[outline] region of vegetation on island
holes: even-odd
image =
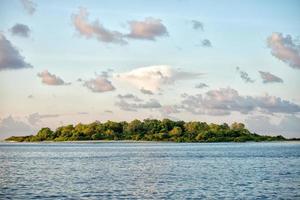
[[[145,119],[144,121],[136,120],[129,122],[117,122],[109,121],[102,123],[98,121],[88,124],[84,124],[80,123],[76,125],[69,125],[58,127],[54,132],[49,128],[42,128],[36,135],[24,136],[13,136],[6,139],[6,141],[28,142],[49,141],[68,141],[91,140],[123,140],[162,141],[185,142],[236,142],[257,141],[255,142],[264,141],[276,141],[287,140],[282,136],[263,136],[253,133],[246,129],[244,124],[235,122],[229,126],[228,124],[224,123],[220,125],[212,123],[208,124],[205,122],[191,121],[193,122],[175,121],[167,119],[160,120],[152,119]]]

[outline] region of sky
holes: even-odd
[[[284,0],[274,1],[268,0],[236,1],[214,0],[210,1],[186,0],[147,1],[143,0],[121,1],[113,0],[91,1],[75,1],[1,0],[0,7],[0,139],[13,135],[23,135],[34,134],[42,127],[56,128],[62,125],[81,123],[90,123],[96,120],[103,122],[109,120],[118,121],[151,118],[191,121],[205,121],[209,123],[231,123],[235,121],[245,123],[250,130],[259,134],[272,135],[280,134],[286,137],[300,137],[300,95],[299,91],[300,79],[300,2],[296,0]]]

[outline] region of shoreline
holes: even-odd
[[[204,144],[227,143],[275,143],[294,142],[300,142],[300,139],[286,139],[288,140],[269,141],[254,141],[236,142],[232,141],[226,142],[184,142],[164,141],[156,141],[136,140],[87,140],[67,141],[43,141],[27,142],[10,141],[0,140],[0,144],[3,143],[29,144],[35,144],[33,143],[41,144],[45,143],[43,144],[60,143],[79,143],[77,144],[84,143],[166,143],[183,144],[187,143],[192,144]]]

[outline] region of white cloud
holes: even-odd
[[[111,91],[115,90],[115,88],[109,80],[104,77],[100,75],[99,74],[96,78],[85,81],[83,85],[89,89],[93,92],[97,92],[98,93]]]
[[[260,75],[263,80],[263,83],[273,83],[278,82],[276,83],[281,83],[284,81],[279,77],[274,75],[268,72],[259,71]]]
[[[6,37],[2,34],[0,32],[0,70],[19,69],[28,68],[32,68],[32,65],[26,62],[24,57],[20,55],[19,51],[12,45],[10,41],[6,39]]]
[[[148,90],[153,92],[158,90],[164,85],[171,84],[177,81],[182,80],[187,80],[199,78],[201,74],[199,73],[195,73],[185,72],[178,70],[173,69],[171,66],[163,65],[159,65],[155,66],[151,66],[138,68],[128,72],[117,74],[114,77],[122,81],[125,81],[140,89],[144,88],[142,89]]]
[[[69,83],[64,82],[61,78],[55,75],[50,73],[46,70],[45,70],[42,72],[37,74],[39,78],[40,77],[42,79],[42,83],[46,84],[47,85],[67,85],[71,84]]]
[[[300,45],[296,44],[290,35],[286,35],[285,38],[282,33],[272,33],[272,34],[267,40],[267,44],[268,46],[271,50],[272,55],[284,62],[288,64],[291,67],[296,69],[300,69]]]
[[[163,36],[168,36],[168,32],[167,29],[164,24],[162,24],[160,19],[150,18],[151,17],[147,18],[143,21],[132,21],[128,22],[130,26],[130,33],[126,35],[127,37],[131,38],[138,39],[155,40],[157,36],[158,37]]]

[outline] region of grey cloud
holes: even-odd
[[[32,113],[34,114],[30,114],[27,118],[28,122],[32,125],[35,125],[41,121],[41,119],[48,118],[55,118],[61,116],[57,114],[46,114],[42,115],[38,113]]]
[[[207,39],[203,39],[201,42],[201,46],[206,47],[212,47],[211,41]]]
[[[26,37],[29,37],[30,33],[31,32],[29,27],[27,25],[23,24],[20,24],[18,23],[14,25],[10,30],[11,34],[17,36],[24,37],[28,38]]]
[[[300,118],[294,115],[287,115],[282,118],[278,124],[271,123],[271,118],[267,116],[263,116],[259,115],[260,116],[254,116],[248,117],[245,121],[250,130],[260,134],[264,134],[275,135],[281,134],[288,138],[295,137],[300,137]]]
[[[192,20],[191,22],[193,26],[193,29],[198,30],[204,31],[204,28],[203,23],[197,20]]]
[[[74,25],[76,29],[80,34],[81,35],[86,37],[87,38],[95,38],[102,42],[107,43],[111,43],[124,44],[128,43],[123,39],[123,34],[117,31],[112,31],[107,29],[97,20],[93,22],[92,23],[88,21],[88,16],[89,14],[86,9],[82,8],[81,7],[78,14],[73,14],[72,16],[72,20]]]
[[[300,69],[300,45],[295,43],[295,42],[290,35],[286,35],[285,38],[282,33],[273,33],[269,38],[268,36],[267,43],[268,47],[271,49],[271,53],[273,56],[286,63],[291,67],[296,69]]]
[[[29,15],[33,15],[36,10],[37,4],[30,0],[21,0],[21,2],[24,8],[27,12]]]
[[[166,36],[168,36],[168,32],[166,26],[163,24],[162,23],[160,19],[157,19],[149,17],[150,18],[147,18],[143,21],[130,21],[128,22],[130,27],[130,33],[125,36],[131,38],[136,39],[155,40],[156,40],[157,37]]]
[[[93,92],[95,92],[99,93],[111,91],[115,90],[115,88],[109,80],[104,77],[98,75],[96,78],[92,79],[89,80],[84,82],[83,86],[87,87],[87,88]]]
[[[78,115],[86,115],[90,113],[87,112],[77,112]]]
[[[128,94],[130,93],[123,95],[119,94],[117,97],[120,99],[124,99],[131,100],[136,102],[140,102],[143,101],[143,100],[136,96],[132,94]]]
[[[239,112],[245,114],[255,111],[257,111],[268,114],[281,113],[285,113],[292,114],[300,112],[300,106],[296,104],[280,98],[281,97],[269,96],[270,95],[251,97],[253,96],[241,96],[236,90],[229,88],[222,88],[218,90],[211,90],[207,92],[203,95],[200,94],[196,95],[188,95],[183,97],[182,105],[182,109],[194,114],[211,115],[228,115],[232,112]]]
[[[114,112],[110,110],[106,110],[103,112],[112,114]]]
[[[208,85],[204,83],[200,83],[196,85],[195,88],[201,89],[207,87],[208,87]]]
[[[253,83],[254,81],[254,80],[250,78],[247,72],[243,71],[238,67],[236,67],[236,70],[239,74],[242,79],[245,83]]]
[[[259,71],[261,77],[263,81],[263,83],[283,83],[283,80],[279,77],[272,74],[268,72]]]
[[[0,121],[0,139],[3,139],[10,136],[15,135],[13,136],[20,135],[26,135],[31,134],[35,131],[29,125],[24,122],[17,119],[15,119],[11,116],[7,116],[9,117],[3,118]]]
[[[50,73],[46,70],[45,70],[42,72],[37,74],[37,76],[41,78],[42,79],[42,83],[46,84],[47,85],[51,85],[55,86],[60,85],[68,85],[71,83],[67,83],[64,81],[59,77],[55,75]]]
[[[151,90],[147,90],[143,88],[140,89],[141,93],[149,95],[153,95],[154,94]]]
[[[116,106],[118,106],[121,110],[130,111],[137,111],[139,109],[153,109],[160,108],[161,106],[161,105],[158,101],[154,99],[150,99],[149,101],[142,103],[131,103],[126,101],[126,100],[123,99],[117,102],[116,101]]]
[[[19,51],[12,45],[10,41],[6,39],[6,37],[2,34],[0,32],[0,71],[2,70],[17,69],[30,68],[34,67],[30,64],[26,62],[24,57],[20,55]]]

